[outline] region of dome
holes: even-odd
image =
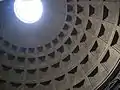
[[[39,17],[33,22],[25,22],[19,18],[18,13],[16,15],[15,8],[15,2],[18,0],[0,0],[0,89],[3,90],[115,90],[119,89],[120,75],[119,71],[120,59],[120,0],[40,0],[42,7],[42,11],[34,11],[39,14],[31,12],[37,9],[31,10],[33,8],[27,8],[28,10],[24,13],[29,14],[27,18],[33,14]],[[19,11],[24,12],[20,8]],[[38,12],[42,12],[41,14]]]

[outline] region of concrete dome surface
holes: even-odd
[[[120,1],[118,0],[41,0],[44,10],[42,15],[40,19],[35,23],[29,24],[23,22],[17,18],[14,12],[14,0],[0,0],[0,90],[120,90],[120,72],[119,74],[120,66]]]

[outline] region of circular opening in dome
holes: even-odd
[[[14,5],[14,10],[16,17],[20,20],[25,23],[34,23],[38,21],[41,17],[43,12],[43,8],[42,1],[40,0],[15,0]]]

